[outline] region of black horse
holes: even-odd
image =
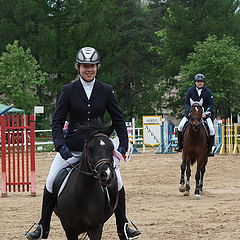
[[[191,167],[189,166],[197,162],[197,168],[195,176],[196,185],[195,190],[195,198],[199,198],[202,191],[203,185],[203,180],[205,169],[208,159],[208,137],[207,132],[204,125],[202,117],[203,111],[202,107],[199,103],[195,103],[191,106],[190,117],[190,123],[186,127],[183,134],[183,148],[181,170],[181,176],[179,190],[180,192],[184,192],[184,196],[189,196],[190,186]],[[186,170],[187,181],[185,182],[184,176]]]
[[[69,178],[64,190],[58,198],[56,207],[54,211],[60,219],[68,240],[77,240],[79,235],[86,232],[90,240],[100,240],[102,235],[103,225],[112,214],[117,203],[117,188],[113,187],[112,191],[108,191],[108,187],[115,185],[116,177],[113,165],[113,161],[112,152],[114,148],[112,143],[109,137],[114,128],[103,126],[98,121],[90,125],[82,127],[79,130],[88,136],[84,148],[80,161],[80,165],[74,169]],[[111,198],[111,194],[116,197],[115,201]]]

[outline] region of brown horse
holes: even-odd
[[[202,107],[199,103],[195,103],[191,106],[190,115],[190,121],[187,125],[183,134],[183,148],[181,170],[181,176],[179,190],[180,192],[184,192],[184,196],[189,196],[190,186],[191,167],[189,166],[197,162],[197,168],[195,176],[196,185],[195,190],[195,198],[199,198],[202,191],[203,185],[203,180],[205,169],[208,159],[208,138],[207,133],[205,129],[202,117],[203,111]],[[187,181],[185,182],[184,176],[186,170]]]

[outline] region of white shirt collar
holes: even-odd
[[[93,87],[93,86],[95,82],[95,77],[92,81],[88,82],[82,79],[84,78],[80,77],[80,80],[83,86],[86,87]]]
[[[95,78],[90,82],[84,81],[80,76],[80,80],[82,84],[88,99],[90,99],[90,98],[93,88],[95,82]]]
[[[196,89],[198,93],[199,97],[200,97],[202,89],[203,88],[199,89],[196,87]]]

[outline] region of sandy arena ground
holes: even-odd
[[[235,155],[228,156],[220,155],[209,159],[204,184],[204,193],[199,200],[193,199],[195,166],[193,168],[191,183],[191,193],[189,197],[184,197],[178,190],[180,171],[181,154],[169,154],[167,155],[150,153],[134,155],[131,160],[121,165],[121,172],[124,180],[127,197],[127,206],[128,218],[132,220],[139,228],[142,231],[141,240],[193,240],[197,239],[206,240],[236,240],[240,238],[240,155]],[[32,197],[27,193],[9,193],[7,198],[0,198],[0,240],[20,240],[24,239],[24,232],[35,222],[39,220],[43,187],[54,153],[46,157],[46,153],[36,154],[37,176],[37,197]],[[52,220],[51,231],[49,239],[66,240],[65,235],[58,218],[54,215]],[[103,240],[117,240],[117,237],[114,216],[104,226]]]

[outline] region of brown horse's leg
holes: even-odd
[[[208,159],[206,156],[206,160],[204,164],[202,165],[201,169],[200,184],[200,188],[199,186],[200,190],[200,194],[203,190],[203,180],[205,172]]]
[[[185,190],[185,177],[186,163],[185,161],[182,161],[181,168],[181,175],[179,189],[180,192],[184,192]]]
[[[201,171],[203,164],[202,165],[203,161],[203,160],[201,157],[199,160],[198,158],[197,164],[197,168],[195,176],[196,185],[195,190],[195,197],[199,197],[200,195],[200,179]]]
[[[187,165],[186,176],[187,176],[186,185],[185,189],[184,196],[189,196],[190,188],[190,180],[191,174],[190,161],[187,161]]]
[[[90,240],[101,240],[103,227],[103,224],[99,224],[98,227],[97,227],[93,229],[88,231],[87,233]]]

